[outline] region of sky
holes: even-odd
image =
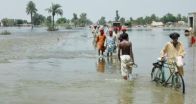
[[[115,11],[118,10],[120,16],[125,18],[128,19],[131,17],[135,19],[139,17],[142,17],[149,16],[154,13],[155,15],[160,17],[168,13],[172,13],[172,14],[176,15],[179,13],[185,16],[186,16],[191,12],[196,12],[196,0],[32,0],[36,5],[36,7],[38,10],[37,12],[45,16],[49,16],[50,15],[45,9],[50,7],[52,3],[61,5],[64,13],[63,16],[69,19],[73,18],[73,13],[75,13],[79,15],[84,12],[87,13],[87,17],[94,22],[95,22],[103,16],[106,17],[106,20],[114,20],[115,16]],[[0,19],[7,17],[7,18],[20,19],[24,19],[30,21],[30,15],[26,15],[26,6],[27,4],[30,0],[0,0]],[[55,18],[60,18],[60,16],[56,16]]]

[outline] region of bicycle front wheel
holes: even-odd
[[[151,73],[151,80],[157,82],[163,82],[163,76],[161,68],[155,67],[153,67]]]
[[[175,89],[178,90],[184,94],[185,94],[185,85],[184,80],[182,76],[183,75],[181,75],[178,73],[177,73],[173,76],[172,81],[173,83],[172,84]]]

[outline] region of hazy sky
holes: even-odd
[[[50,7],[52,3],[57,3],[61,5],[64,12],[63,17],[69,18],[70,20],[73,16],[73,12],[79,14],[83,12],[87,13],[87,17],[92,20],[96,21],[102,16],[106,17],[106,20],[114,20],[116,10],[119,10],[119,14],[121,17],[125,17],[127,20],[129,17],[133,17],[134,19],[138,17],[149,16],[154,13],[158,16],[162,16],[169,12],[176,15],[179,13],[186,16],[190,12],[196,12],[196,0],[32,0],[36,5],[37,10],[38,8],[38,13],[42,14],[45,16],[49,16],[49,15],[45,9]],[[5,17],[19,19],[25,19],[30,20],[30,15],[29,17],[26,13],[26,6],[29,1],[30,0],[0,0],[0,19],[4,18]],[[58,17],[55,18],[59,18],[59,15]]]

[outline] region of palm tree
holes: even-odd
[[[31,22],[32,28],[33,30],[33,25],[32,18],[33,16],[37,11],[35,4],[31,1],[29,1],[26,8],[26,13],[29,14],[30,14],[31,18]]]
[[[61,15],[62,17],[63,13],[63,10],[59,8],[61,8],[61,5],[57,4],[53,4],[53,2],[51,7],[46,9],[49,13],[52,13],[52,19],[53,23],[52,26],[54,30],[54,17],[57,13],[57,15]]]

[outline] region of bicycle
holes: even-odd
[[[185,93],[185,85],[184,80],[181,74],[178,72],[177,67],[176,61],[173,61],[169,63],[165,60],[158,60],[157,62],[153,63],[153,67],[151,73],[151,80],[157,82],[155,83],[159,83],[166,87],[166,86],[171,85],[171,87],[173,87],[177,90],[181,91],[184,95]],[[170,74],[168,78],[165,78],[165,69],[169,69]]]

